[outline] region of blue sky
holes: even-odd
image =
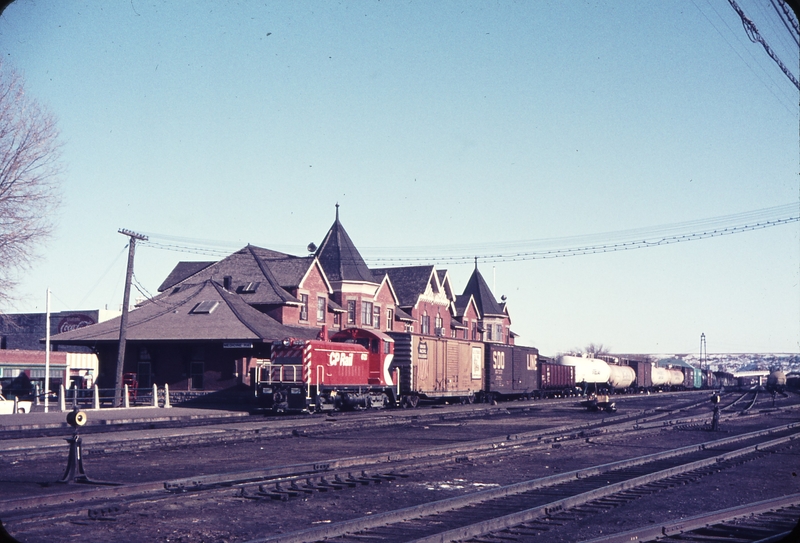
[[[58,116],[64,147],[63,200],[55,232],[32,271],[22,276],[16,304],[0,311],[43,312],[47,287],[53,291],[53,311],[113,307],[121,305],[127,239],[116,232],[120,227],[150,234],[153,242],[187,237],[232,251],[248,243],[302,255],[309,241],[319,244],[334,218],[334,204],[339,202],[341,221],[367,260],[405,251],[424,256],[489,254],[512,242],[600,234],[732,215],[799,202],[798,91],[758,44],[751,43],[727,0],[583,2],[79,2],[16,0],[0,18],[2,57],[26,78],[28,92]],[[547,260],[478,263],[497,296],[506,295],[519,342],[538,346],[546,355],[599,342],[618,352],[698,352],[700,333],[706,333],[709,352],[799,352],[800,346],[800,229],[797,222],[762,230],[647,249]],[[799,74],[798,46],[767,0],[743,0],[739,3],[796,78]],[[152,293],[178,261],[214,259],[143,244],[136,248],[136,279]],[[463,289],[473,264],[446,265],[457,291]]]

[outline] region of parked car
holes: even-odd
[[[4,396],[0,395],[0,414],[14,414],[14,401],[5,398]],[[17,401],[17,413],[30,413],[32,405],[32,401]]]

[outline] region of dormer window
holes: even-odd
[[[255,293],[257,289],[260,284],[259,282],[250,282],[244,285],[243,285],[241,289],[241,293]]]
[[[213,312],[219,305],[220,301],[202,301],[194,307],[191,311],[192,314],[209,314]]]

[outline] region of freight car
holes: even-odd
[[[786,375],[782,370],[777,370],[770,373],[767,379],[766,390],[773,394],[785,394],[787,379]]]
[[[384,407],[397,404],[395,377],[390,372],[393,356],[394,339],[381,332],[352,328],[335,333],[329,341],[313,340],[287,340],[273,343],[270,360],[257,361],[256,394],[260,408],[276,411],[327,411],[337,409]]]
[[[575,368],[575,382],[584,395],[591,393],[597,394],[618,391],[628,391],[636,387],[637,379],[637,373],[634,368],[628,365],[611,364],[599,358],[564,355],[559,358],[558,363]]]
[[[530,400],[540,389],[539,374],[539,350],[533,347],[485,343],[485,380],[480,400],[491,403],[501,400],[525,398]]]
[[[485,343],[435,336],[426,336],[412,333],[386,332],[394,340],[395,348],[391,369],[397,371],[398,397],[401,406],[415,407],[421,399],[432,401],[459,401],[463,403],[473,403],[484,388]]]

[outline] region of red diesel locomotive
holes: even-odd
[[[287,340],[273,343],[271,360],[258,361],[256,391],[259,407],[276,411],[322,411],[389,406],[397,403],[395,377],[390,372],[393,355],[393,339],[380,331],[351,328],[333,334],[329,341],[315,340]]]

